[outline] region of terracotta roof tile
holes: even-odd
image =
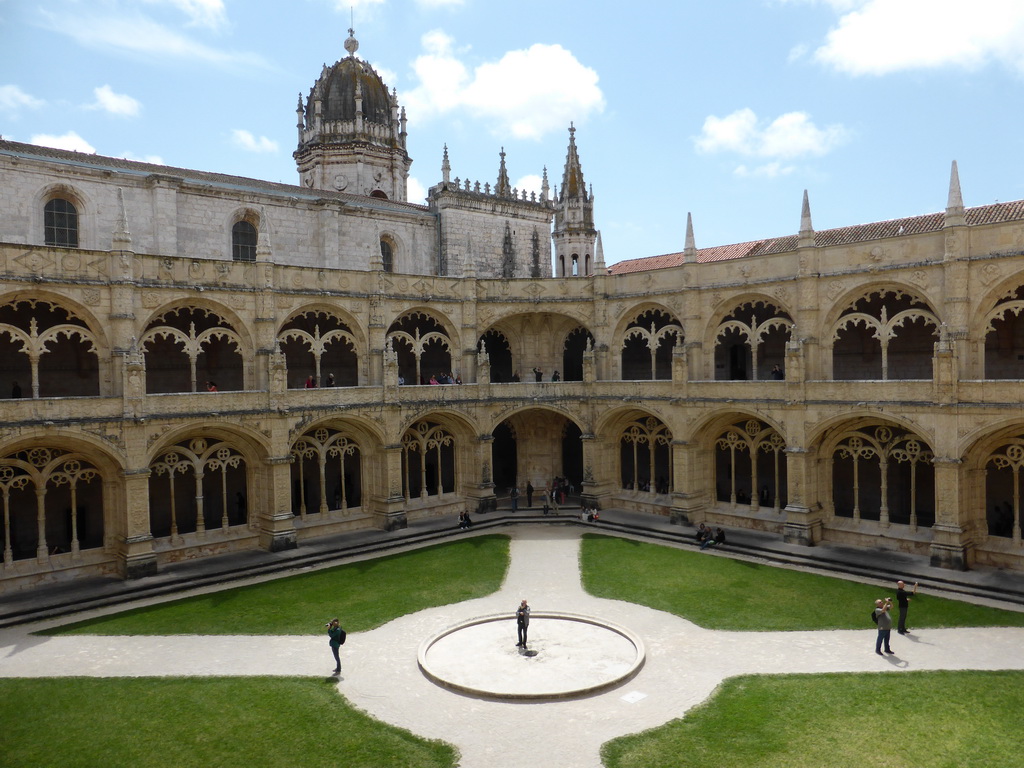
[[[819,231],[815,233],[815,245],[820,246],[843,245],[892,237],[941,231],[944,221],[944,212],[939,212],[912,217]],[[701,263],[724,261],[751,256],[791,251],[797,247],[798,235],[697,249],[697,261]],[[968,225],[990,224],[1024,219],[1024,199],[965,209],[965,215]],[[617,262],[609,267],[610,274],[623,274],[672,267],[684,263],[683,252]]]

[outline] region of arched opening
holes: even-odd
[[[494,439],[491,445],[493,473],[493,477],[496,493],[500,495],[507,495],[509,491],[518,481],[518,471],[517,444],[515,432],[512,426],[506,421],[498,425],[492,433]]]
[[[96,396],[100,394],[99,358],[94,337],[84,322],[67,309],[46,301],[20,300],[0,307],[0,375],[11,396],[42,397]]]
[[[202,534],[210,530],[237,528],[247,525],[249,517],[247,467],[243,455],[229,442],[214,438],[194,437],[163,450],[150,465],[149,493],[151,534],[156,538],[169,538],[174,543],[181,543],[181,537],[187,534]]]
[[[0,458],[0,502],[4,542],[3,563],[8,566],[19,560],[36,559],[42,563],[49,563],[53,557],[102,547],[104,542],[103,479],[98,469],[83,455],[60,449],[38,446],[21,450]]]
[[[933,343],[938,334],[939,322],[923,300],[897,289],[882,289],[860,297],[841,316],[835,327],[832,340],[833,378],[837,380],[875,380],[931,378]]]
[[[431,377],[448,377],[448,374],[457,375],[461,372],[452,371],[451,342],[443,325],[436,319],[422,312],[414,311],[404,316],[392,324],[388,331],[387,338],[397,355],[399,374],[409,384],[427,384]]]
[[[587,328],[579,327],[567,333],[563,346],[562,375],[564,381],[583,381],[583,359],[589,343],[592,349],[593,337]]]
[[[288,387],[303,388],[311,375],[317,386],[357,386],[359,382],[359,364],[355,338],[348,325],[335,315],[319,310],[308,310],[292,317],[284,325],[278,335],[278,340],[281,350],[285,354],[288,373]]]
[[[492,329],[481,336],[478,349],[483,342],[489,360],[491,381],[496,383],[512,381],[514,371],[511,350],[507,338],[499,331]]]
[[[351,514],[351,509],[361,507],[363,490],[362,453],[354,435],[331,427],[321,427],[307,432],[293,444],[290,453],[293,458],[291,470],[292,488],[292,514],[304,519],[311,514],[327,515],[331,513]]]
[[[668,493],[673,484],[671,460],[671,433],[665,424],[655,417],[640,417],[628,423],[621,432],[619,440],[620,485],[624,490],[648,493]]]
[[[779,512],[787,505],[787,470],[784,439],[773,427],[758,419],[744,419],[733,423],[720,432],[715,441],[715,500],[734,506],[749,506],[751,512],[766,508]]]
[[[240,340],[234,329],[221,317],[208,309],[193,307],[178,307],[168,311],[151,322],[142,336],[139,346],[145,352],[147,393],[194,392],[208,389],[207,383],[212,384],[216,391],[240,390],[244,388],[244,372]]]
[[[675,346],[683,341],[682,328],[673,316],[659,309],[650,309],[641,313],[627,326],[622,343],[621,360],[621,376],[623,380],[664,380],[671,379],[671,368],[672,354]]]
[[[872,425],[844,431],[837,437],[832,452],[832,474],[831,479],[833,512],[835,516],[907,525],[912,528],[929,527],[934,523],[934,472],[932,451],[918,436],[901,428],[887,425]]]

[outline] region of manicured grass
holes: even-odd
[[[347,632],[370,630],[398,617],[430,607],[450,604],[490,594],[500,587],[509,563],[509,538],[500,534],[469,537],[419,550],[302,574],[244,587],[229,589],[61,626],[41,634],[162,635],[187,634],[300,635],[323,632],[323,624],[336,615]]]
[[[396,768],[449,768],[456,764],[456,750],[443,742],[426,740],[373,719],[348,705],[330,681],[281,678],[212,678],[188,679],[120,678],[102,679],[0,679],[0,763],[6,768],[86,768],[128,766],[135,768],[190,768],[253,768],[257,766],[302,766],[306,768]]]
[[[581,550],[581,569],[584,588],[595,596],[628,601],[678,615],[708,629],[764,631],[839,629],[871,629],[870,614],[875,598],[894,594],[895,586],[884,588],[828,577],[648,543],[595,534],[584,535]],[[1024,626],[1024,613],[997,609],[928,595],[928,587],[925,583],[910,604],[909,627]]]
[[[888,768],[1005,768],[1024,765],[1024,729],[1020,729],[1017,715],[1024,707],[1024,672],[953,672],[943,671],[890,674],[833,674],[809,676],[746,676],[727,680],[712,699],[677,720],[644,733],[619,738],[604,745],[601,756],[608,768],[681,768],[713,766],[717,768],[854,768],[865,766]]]

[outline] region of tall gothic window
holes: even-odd
[[[61,198],[54,198],[45,204],[44,211],[44,228],[45,244],[49,246],[68,247],[76,248],[79,246],[78,215],[75,205],[68,200]]]
[[[384,239],[380,239],[380,245],[381,255],[383,267],[383,271],[389,273],[394,271],[394,263],[393,250],[391,244]]]
[[[241,219],[232,226],[232,257],[234,261],[256,262],[257,230],[250,222]]]

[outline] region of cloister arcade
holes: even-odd
[[[887,545],[925,554],[952,527],[971,562],[1015,567],[1024,561],[1021,537],[1024,425],[1016,389],[1024,356],[1024,280],[1007,276],[976,292],[963,322],[926,288],[876,277],[846,290],[833,290],[802,316],[791,293],[744,289],[658,303],[639,294],[594,308],[584,300],[546,303],[526,292],[520,301],[479,301],[479,317],[455,303],[395,297],[362,302],[317,295],[266,301],[259,323],[247,299],[216,291],[138,300],[133,310],[97,320],[96,298],[39,288],[0,295],[0,378],[20,387],[19,396],[0,400],[6,431],[0,434],[0,500],[3,506],[4,582],[27,583],[64,571],[124,574],[132,546],[156,563],[311,538],[363,526],[385,526],[425,516],[490,509],[515,485],[541,488],[565,476],[589,503],[792,535],[798,520],[805,540]],[[967,391],[956,420],[936,402],[957,402],[945,380]],[[414,387],[452,371],[466,386]],[[308,378],[324,390],[333,377],[333,394],[300,392]],[[93,441],[69,441],[48,420]],[[388,377],[389,349],[404,386]],[[144,383],[137,394],[130,391],[131,371]],[[784,381],[771,376],[773,366],[787,369]],[[945,359],[953,378],[939,379]],[[490,378],[478,376],[486,359]]]

